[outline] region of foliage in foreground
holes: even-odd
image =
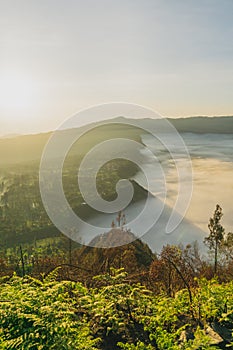
[[[174,298],[163,295],[155,295],[140,284],[130,284],[125,281],[126,274],[123,269],[117,270],[112,269],[110,274],[94,277],[99,284],[98,288],[86,288],[82,283],[66,281],[58,282],[54,272],[42,281],[27,277],[23,279],[14,275],[10,280],[2,279],[0,295],[0,349],[38,349],[42,350],[51,349],[78,349],[82,350],[97,349],[149,350],[158,349],[218,349],[206,332],[208,325],[214,322],[218,322],[219,326],[233,328],[233,283],[218,284],[216,280],[208,281],[204,279],[197,281],[198,286],[192,290],[193,298],[191,303],[186,289],[179,291]],[[182,341],[185,332],[187,341]]]

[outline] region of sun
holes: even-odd
[[[14,115],[16,116],[28,111],[31,107],[34,102],[35,96],[35,90],[34,85],[32,80],[27,77],[14,75],[6,75],[0,78],[0,109],[3,113],[8,114]]]

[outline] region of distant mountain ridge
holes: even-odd
[[[25,135],[8,138],[0,138],[0,164],[11,164],[32,161],[39,161],[41,157],[44,147],[52,133],[51,132],[37,134]],[[233,116],[220,117],[202,117],[172,118],[167,118],[168,121],[173,124],[176,129],[181,133],[195,133],[202,134],[206,133],[221,134],[233,134]],[[160,128],[163,123],[160,119],[151,119],[138,119],[139,127],[148,129],[152,131]],[[69,137],[69,133],[74,133],[80,134],[86,130],[88,126],[84,126],[79,128],[59,131]],[[120,123],[124,120],[124,122],[128,120],[130,125],[131,118],[118,117],[111,120],[111,122]],[[100,126],[104,121],[92,123],[93,128]]]
[[[187,133],[208,134],[233,134],[233,116],[221,117],[205,117],[199,116],[201,117],[174,118],[165,118],[176,128],[179,133]],[[138,119],[139,123],[142,128],[144,127],[152,131],[158,129],[159,131],[166,132],[166,128],[163,121],[164,118],[158,119],[145,118],[143,119]],[[130,121],[134,119],[123,118],[124,120],[128,120]],[[117,118],[116,118],[119,123],[122,118]]]
[[[214,133],[233,134],[233,116],[211,117],[203,117],[202,116],[198,117],[180,118],[174,119],[168,118],[168,119],[176,128],[180,133],[184,132],[201,133]]]

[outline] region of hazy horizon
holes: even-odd
[[[122,1],[93,0],[59,1],[13,0],[9,2],[0,1],[0,115],[1,135],[12,134],[26,134],[54,130],[66,119],[78,111],[97,104],[120,101],[138,104],[153,109],[165,117],[180,117],[206,115],[233,115],[232,97],[233,79],[233,48],[231,43],[233,34],[233,2],[228,0],[219,1],[215,0],[182,2],[175,0]]]
[[[0,134],[0,138],[3,139],[13,138],[16,137],[21,136],[25,136],[41,134],[45,134],[54,132],[56,129],[53,130],[49,129],[48,130],[44,130],[31,132],[25,133],[12,133]],[[233,115],[215,115],[211,116],[205,115],[196,115],[196,116],[170,117],[171,116],[163,117],[161,118],[170,119],[182,119],[201,118],[232,118],[233,116]],[[63,130],[68,130],[71,128],[66,128]],[[103,120],[99,120],[96,122],[100,121],[104,121],[104,119]],[[127,120],[127,116],[122,118],[126,118]],[[154,119],[149,117],[148,119]],[[90,123],[88,123],[84,125],[88,125]],[[219,132],[220,134],[222,133],[220,132]]]

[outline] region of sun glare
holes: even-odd
[[[34,101],[35,93],[34,85],[32,81],[31,82],[29,78],[8,76],[0,79],[0,108],[5,114],[12,113],[17,117],[17,112],[21,114],[22,113],[27,111],[32,105]]]

